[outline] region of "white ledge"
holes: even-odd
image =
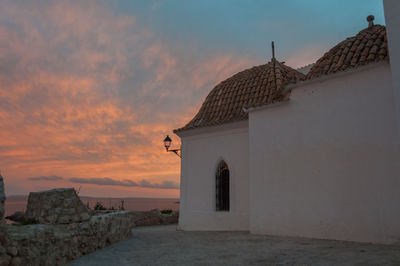
[[[323,75],[318,77],[307,80],[302,81],[292,84],[288,84],[285,88],[292,89],[298,88],[300,87],[311,84],[315,83],[319,83],[332,79],[349,75],[359,72],[367,70],[388,64],[390,64],[389,60],[384,60],[376,62],[375,62],[349,69],[330,74]]]
[[[267,104],[253,107],[245,108],[242,109],[246,112],[248,112],[247,113],[261,110],[266,109],[278,107],[284,105],[285,105],[290,102],[290,97],[289,99],[277,102],[271,104]]]
[[[248,119],[243,119],[243,120],[231,122],[227,122],[219,125],[208,126],[188,129],[176,132],[174,133],[180,137],[184,137],[203,134],[211,133],[221,131],[227,130],[244,128],[248,128]]]

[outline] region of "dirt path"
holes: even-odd
[[[253,235],[243,232],[188,232],[176,231],[174,226],[135,227],[133,237],[84,257],[68,265],[74,266],[83,265],[87,266],[94,265],[120,266],[127,265],[400,265],[400,245],[379,245],[337,241],[318,240],[299,238],[263,236]]]

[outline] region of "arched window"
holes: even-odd
[[[216,176],[216,210],[219,211],[229,211],[229,170],[228,166],[225,161],[222,160],[219,164],[217,169]]]

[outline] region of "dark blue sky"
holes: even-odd
[[[383,6],[381,0],[293,0],[271,1],[216,0],[188,1],[177,0],[161,1],[121,1],[113,7],[119,12],[136,16],[139,23],[147,25],[164,41],[174,44],[182,49],[190,49],[194,45],[199,55],[203,52],[214,53],[230,51],[256,58],[270,57],[270,41],[275,41],[279,58],[285,60],[309,47],[328,48],[345,38],[355,34],[367,25],[366,16],[372,13],[375,17],[375,23],[384,24]]]

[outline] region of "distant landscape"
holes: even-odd
[[[109,198],[105,197],[101,198],[81,196],[80,198],[85,205],[89,204],[89,208],[93,208],[97,202],[101,203],[105,207],[109,209],[112,208],[118,209],[121,204],[122,199],[124,202],[124,207],[126,210],[147,211],[145,210],[157,209],[161,210],[166,209],[175,210],[179,210],[179,198],[113,198]],[[25,211],[27,202],[28,196],[8,196],[5,203],[5,216],[10,215],[17,211]]]

